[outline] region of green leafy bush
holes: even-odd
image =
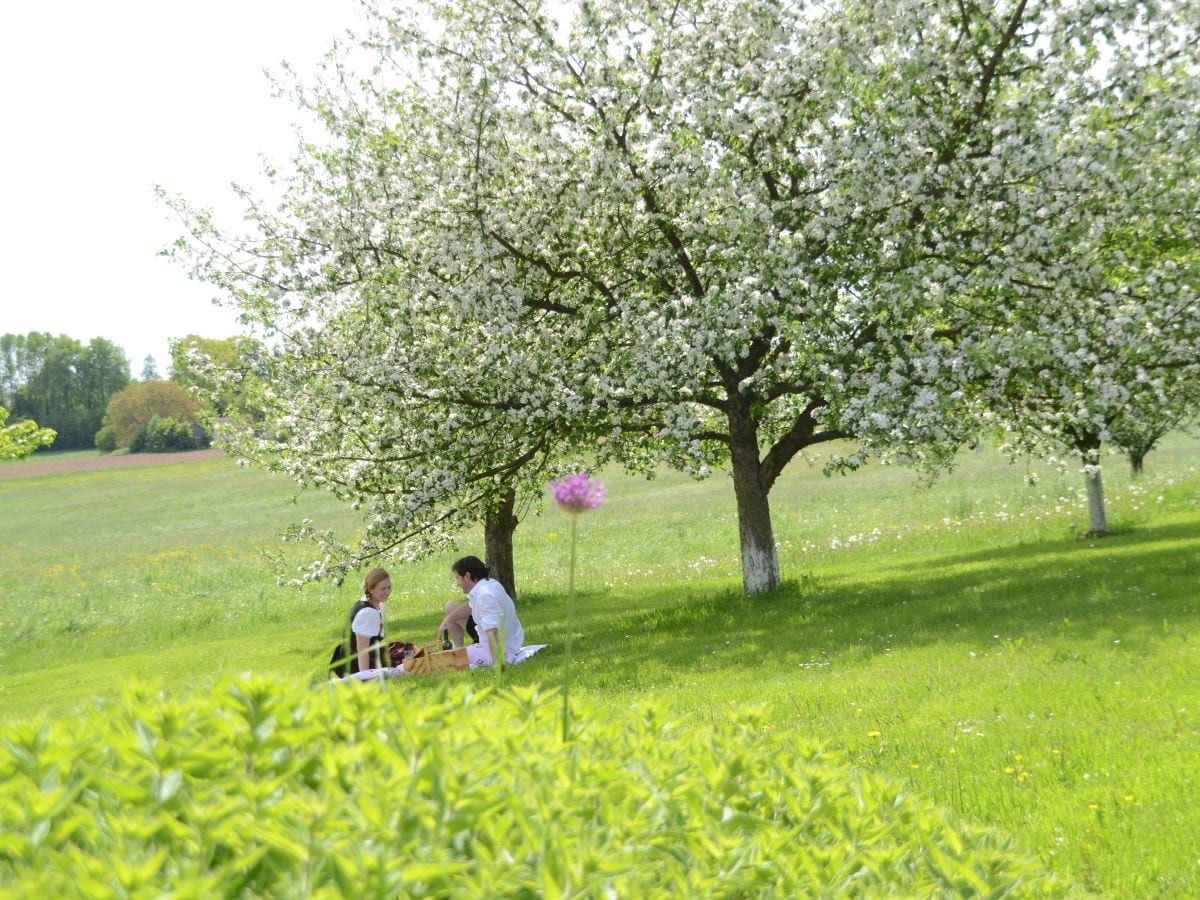
[[[116,430],[111,426],[106,425],[97,432],[95,438],[95,445],[101,454],[108,454],[114,452],[118,447]]]
[[[121,704],[98,708],[90,721],[9,725],[0,736],[0,893],[19,896],[448,896],[723,897],[746,896],[1050,896],[1062,893],[1035,861],[1016,854],[1005,839],[962,823],[816,747],[772,731],[758,712],[734,712],[714,727],[670,719],[653,702],[621,714],[576,703],[577,738],[564,745],[558,732],[557,695],[529,689],[474,693],[461,680],[414,704],[402,682],[298,688],[254,677],[225,682],[206,693],[177,700],[134,688]]]
[[[191,426],[168,418],[164,419],[154,417],[132,437],[129,449],[131,453],[146,452],[150,453],[184,451],[196,449],[197,442]]]

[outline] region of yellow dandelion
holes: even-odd
[[[1015,772],[1015,768],[1011,766],[1006,766],[1004,770],[1005,774],[1012,774]]]
[[[956,751],[957,752],[955,748],[950,748],[948,752],[949,752],[950,755],[956,755]]]
[[[1060,749],[1056,748],[1055,748],[1051,750],[1052,755],[1057,756],[1061,754],[1061,753]]]
[[[1125,795],[1125,799],[1127,802],[1131,802],[1135,799],[1133,795]]]
[[[1089,805],[1089,809],[1094,810],[1099,810],[1100,807],[1099,804],[1093,803]]]
[[[867,736],[873,738],[881,736],[881,732],[877,730],[869,731]]]
[[[920,768],[920,765],[915,763],[910,765],[910,768],[915,770]]]

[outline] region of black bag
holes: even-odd
[[[346,641],[342,640],[337,643],[333,649],[328,668],[329,668],[330,678],[344,678],[349,672],[349,666],[346,656]]]
[[[357,656],[351,657],[352,622],[360,610],[369,604],[367,600],[361,599],[351,607],[342,638],[333,649],[328,666],[330,678],[343,678],[358,671]],[[377,651],[373,646],[371,655],[376,656]]]

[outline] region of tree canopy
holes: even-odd
[[[1088,191],[1075,192],[1075,225],[1054,233],[1045,248],[1056,267],[1022,277],[1023,293],[1007,297],[990,314],[979,316],[966,343],[979,339],[987,349],[969,348],[988,368],[975,379],[982,405],[1002,426],[1008,451],[1058,455],[1065,452],[1083,466],[1089,498],[1091,534],[1105,534],[1108,530],[1101,477],[1102,448],[1108,444],[1139,460],[1167,430],[1184,422],[1200,387],[1200,138],[1196,102],[1183,101],[1195,89],[1196,59],[1180,53],[1159,54],[1158,73],[1124,84],[1120,73],[1147,53],[1144,45],[1130,44],[1107,61],[1115,91],[1125,94],[1123,104],[1086,93],[1078,98],[1073,125],[1056,136],[1060,156],[1081,161],[1077,178],[1089,180]]]
[[[155,419],[170,419],[185,425],[196,421],[200,411],[201,403],[177,382],[160,380],[136,383],[114,395],[108,403],[105,423],[113,428],[117,446],[128,446],[138,431]]]
[[[56,449],[79,449],[92,447],[110,397],[130,383],[129,362],[120,348],[104,338],[94,338],[86,344],[64,335],[54,336],[47,333],[33,332],[26,335],[0,335],[0,400],[16,417],[33,419],[57,432]]]
[[[0,407],[0,460],[15,460],[24,458],[40,447],[52,445],[56,436],[54,430],[41,428],[32,420],[25,420],[10,426],[5,425],[10,415],[7,409]]]
[[[603,0],[566,7],[501,1],[433,0],[412,13],[380,11],[363,43],[376,62],[358,72],[361,55],[335,54],[322,80],[295,88],[294,99],[321,115],[329,140],[300,146],[277,210],[250,199],[255,234],[236,240],[180,201],[192,235],[180,245],[200,274],[226,290],[281,347],[262,383],[277,446],[255,448],[304,483],[320,484],[375,513],[361,550],[429,549],[428,537],[520,486],[533,498],[544,473],[597,452],[643,467],[662,460],[701,476],[728,465],[735,488],[745,591],[766,591],[780,580],[768,498],[773,483],[796,456],[833,438],[854,437],[863,450],[840,463],[851,469],[876,449],[934,463],[947,459],[1001,394],[995,374],[1031,334],[1069,326],[1075,305],[1144,295],[1146,273],[1102,272],[1122,239],[1116,224],[1145,195],[1113,186],[1188,177],[1196,152],[1186,123],[1197,102],[1196,3],[980,2],[909,0],[834,3],[818,10],[782,0]],[[1145,357],[1137,332],[1081,332],[1081,342],[1118,339]],[[1176,316],[1195,308],[1194,283],[1182,279]],[[356,552],[323,535],[326,563]],[[1160,204],[1140,213],[1157,228],[1170,211]],[[1053,303],[1063,308],[1043,322],[1022,318]],[[1143,152],[1166,137],[1171,152]]]

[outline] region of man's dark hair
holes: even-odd
[[[451,567],[454,572],[459,575],[464,575],[469,574],[474,581],[480,581],[489,577],[489,567],[481,560],[475,556],[466,556],[453,563]]]

